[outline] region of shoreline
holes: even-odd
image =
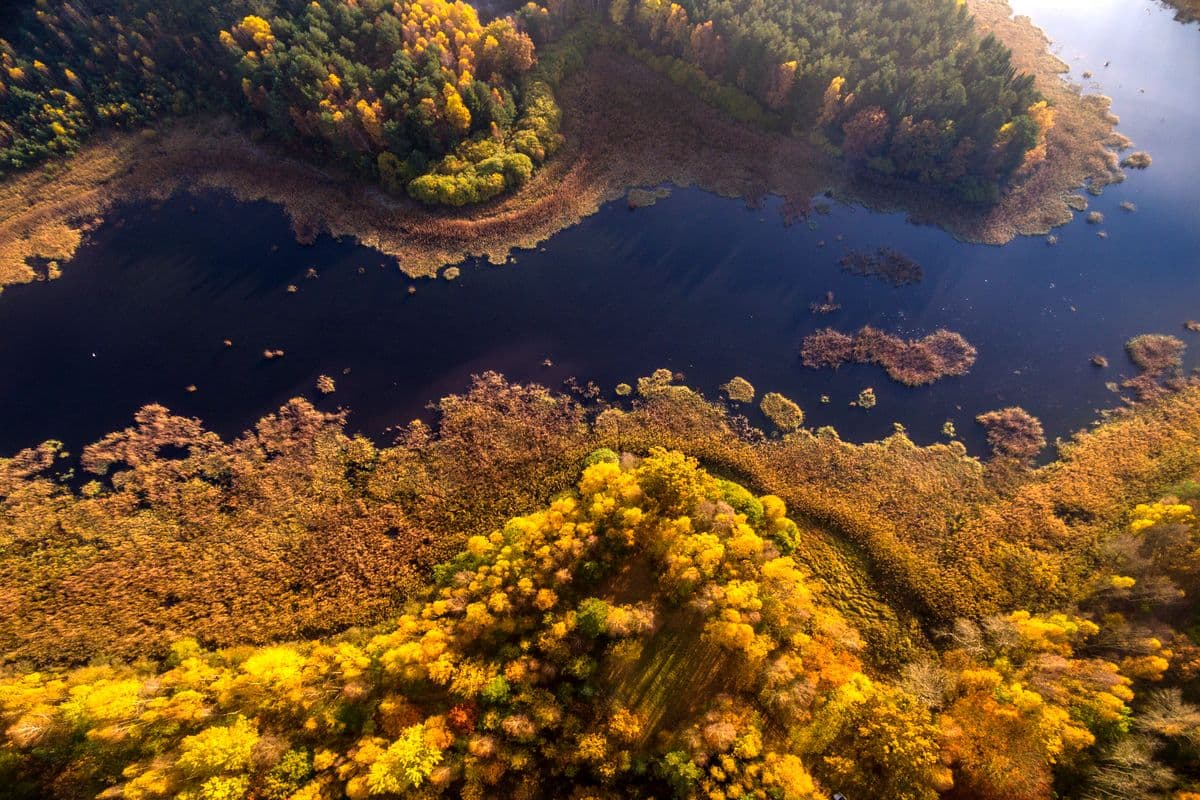
[[[1107,98],[1086,96],[1062,77],[1067,65],[1049,52],[1049,38],[1026,17],[1013,19],[1006,0],[968,0],[982,32],[994,31],[1013,51],[1014,64],[1037,75],[1038,87],[1059,111],[1048,139],[1048,156],[988,211],[974,212],[909,185],[886,186],[849,175],[839,163],[801,137],[763,131],[735,121],[633,57],[603,46],[590,53],[587,68],[567,78],[558,90],[566,145],[521,191],[466,210],[432,210],[406,198],[393,197],[337,167],[317,165],[288,155],[279,145],[257,143],[249,130],[228,117],[184,120],[154,132],[108,134],[61,164],[0,183],[0,287],[39,279],[32,264],[51,264],[48,273],[70,258],[107,213],[120,203],[163,199],[185,189],[225,190],[241,201],[265,200],[282,206],[300,237],[316,231],[350,237],[395,259],[409,277],[430,277],[473,256],[504,264],[514,250],[533,248],[635,188],[668,184],[699,187],[722,196],[756,199],[775,194],[802,206],[820,192],[879,211],[905,211],[914,222],[935,224],[964,241],[1000,245],[1020,235],[1039,235],[1072,220],[1080,189],[1098,190],[1123,179],[1115,151],[1131,144],[1115,130]]]

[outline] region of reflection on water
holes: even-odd
[[[1142,331],[1168,332],[1200,344],[1181,324],[1200,315],[1200,152],[1192,145],[1200,114],[1190,103],[1200,82],[1200,28],[1178,25],[1158,6],[1111,0],[1098,4],[1016,2],[1057,39],[1077,81],[1089,69],[1122,118],[1121,130],[1154,155],[1154,166],[1091,202],[1106,218],[1106,241],[1081,219],[1059,231],[1057,247],[1030,238],[999,248],[959,244],[937,229],[910,225],[900,216],[838,206],[809,225],[783,226],[777,199],[757,210],[694,190],[680,190],[651,208],[631,212],[620,202],[551,240],[542,251],[520,253],[517,266],[467,265],[456,282],[411,282],[371,250],[324,238],[312,249],[296,246],[279,211],[266,205],[237,205],[222,197],[178,198],[157,209],[129,208],[99,232],[57,282],[10,289],[0,299],[0,453],[55,436],[76,447],[126,423],[137,406],[153,401],[202,418],[218,432],[233,434],[296,393],[318,398],[313,382],[320,373],[335,377],[338,391],[318,403],[352,409],[351,427],[375,434],[425,412],[426,402],[465,387],[469,374],[487,369],[553,385],[572,375],[610,388],[665,365],[710,395],[733,374],[746,377],[761,391],[781,391],[801,403],[812,425],[832,424],[847,438],[863,440],[886,434],[898,420],[921,442],[934,441],[949,418],[977,453],[982,448],[976,413],[1018,403],[1043,419],[1051,435],[1065,435],[1117,400],[1104,384],[1134,371],[1121,350],[1124,340]],[[910,337],[943,327],[960,332],[980,350],[972,373],[916,390],[892,385],[879,367],[854,365],[823,373],[801,367],[798,352],[802,337],[821,326],[853,331],[866,323]],[[898,248],[924,266],[924,282],[899,288],[847,274],[836,263],[848,249]],[[848,406],[867,385],[875,388],[879,405],[869,412]],[[841,308],[824,316],[809,311],[831,291]],[[1093,352],[1107,355],[1113,365],[1105,371],[1088,363]],[[264,360],[263,349],[283,349],[285,358]],[[1120,210],[1124,199],[1137,203],[1136,214]]]

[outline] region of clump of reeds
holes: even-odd
[[[804,339],[801,350],[802,361],[806,366],[814,368],[836,368],[852,359],[854,351],[854,338],[831,328],[825,328],[815,332]]]
[[[814,302],[810,304],[810,310],[816,314],[826,314],[834,312],[841,309],[841,305],[835,302],[833,291],[827,291],[824,301]]]
[[[856,250],[849,251],[840,259],[839,264],[844,271],[860,276],[880,278],[894,286],[900,286],[918,283],[923,279],[923,269],[919,263],[902,253],[890,248],[880,248],[873,253]]]
[[[755,389],[751,383],[742,377],[738,376],[733,378],[728,382],[720,387],[730,400],[741,403],[747,403],[753,401],[755,394]]]
[[[1137,151],[1125,157],[1120,163],[1123,168],[1145,169],[1151,166],[1152,160],[1150,154],[1144,151]]]
[[[670,189],[665,187],[661,187],[651,190],[640,188],[634,188],[629,190],[626,197],[627,205],[630,210],[649,207],[655,205],[659,200],[668,198],[671,193]]]
[[[987,440],[995,455],[1023,460],[1029,460],[1036,456],[1046,445],[1043,426],[1038,419],[1021,408],[1016,406],[981,414],[976,417],[977,422],[984,426]]]
[[[812,368],[837,367],[849,361],[878,364],[884,368],[892,379],[909,386],[925,385],[945,377],[967,374],[977,358],[977,350],[959,334],[944,329],[940,329],[920,339],[905,340],[866,325],[853,337],[829,328],[818,331],[805,338],[801,351],[803,363]]]
[[[1187,345],[1177,337],[1163,334],[1143,334],[1130,339],[1126,344],[1126,349],[1132,361],[1142,370],[1155,374],[1178,370],[1182,365],[1182,359]]]
[[[760,403],[760,409],[767,418],[781,430],[787,432],[796,430],[803,424],[804,418],[803,412],[797,404],[780,394],[772,392],[764,395]]]

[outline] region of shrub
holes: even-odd
[[[752,384],[743,378],[739,377],[734,377],[727,383],[720,387],[733,402],[746,403],[752,402],[755,396],[755,390]]]
[[[804,414],[798,405],[781,394],[775,393],[766,393],[760,403],[760,408],[765,416],[782,431],[787,432],[795,431],[803,424]]]
[[[996,455],[1023,460],[1033,459],[1046,445],[1043,427],[1039,420],[1020,407],[1010,407],[981,414],[976,419],[985,429],[987,440]]]

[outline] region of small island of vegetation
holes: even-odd
[[[852,336],[828,327],[806,336],[801,349],[801,357],[805,366],[812,368],[836,368],[847,362],[878,364],[884,368],[892,379],[908,386],[921,386],[947,377],[965,375],[975,363],[977,352],[960,334],[941,329],[919,339],[906,340],[866,325]]]

